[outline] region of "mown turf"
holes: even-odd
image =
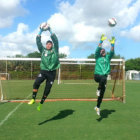
[[[140,96],[139,92],[140,90],[140,81],[126,81],[126,105],[118,101],[113,101],[103,102],[101,109],[101,117],[97,116],[93,108],[96,104],[96,102],[78,101],[47,102],[43,106],[41,111],[39,112],[36,110],[37,104],[30,106],[24,103],[19,108],[1,127],[0,125],[0,140],[22,140],[24,139],[29,140],[33,139],[38,140],[81,140],[125,140],[123,139],[132,140],[140,140],[140,104],[139,106]],[[20,103],[8,103],[2,104],[1,102],[0,107],[1,116],[0,114],[0,121],[3,120],[6,115]]]
[[[63,83],[59,85],[58,85],[56,80],[51,90],[51,94],[47,97],[50,98],[70,98],[75,99],[84,98],[96,98],[96,92],[98,84],[93,80],[92,81],[90,80],[64,80],[65,84]],[[2,85],[4,97],[4,99],[9,100],[22,99],[26,99],[28,95],[32,93],[32,89],[34,81],[35,80],[8,80],[6,81],[2,81]],[[112,92],[114,81],[109,79],[106,90],[105,98],[111,98],[112,96]],[[122,95],[122,81],[118,82],[118,80],[115,87],[115,97],[121,97]],[[45,82],[40,86],[39,91],[37,97],[39,99],[42,97],[44,89],[45,83]],[[83,83],[84,81],[84,85]]]

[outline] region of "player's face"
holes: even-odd
[[[103,58],[106,54],[105,49],[102,49],[100,53],[102,57],[103,55]]]
[[[52,43],[47,43],[46,45],[46,49],[49,50],[52,48]]]

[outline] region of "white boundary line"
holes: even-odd
[[[19,104],[10,112],[8,114],[0,123],[0,126],[2,126],[8,119],[15,111],[16,113],[16,110],[24,103],[22,102]],[[25,98],[27,99],[32,95],[30,94]]]

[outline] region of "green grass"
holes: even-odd
[[[71,98],[75,99],[80,98],[96,98],[96,92],[98,84],[93,80],[65,80],[61,81],[63,82],[62,84],[58,85],[56,80],[51,90],[51,92],[48,98]],[[3,89],[4,99],[8,100],[15,99],[26,99],[27,96],[31,93],[32,93],[32,89],[34,80],[8,80],[6,81],[2,81],[2,85]],[[114,81],[109,80],[107,86],[106,91],[105,98],[111,98],[112,96],[112,90],[114,82]],[[115,96],[117,97],[121,97],[122,95],[122,87],[121,80],[119,84],[117,81],[116,85]],[[40,99],[42,96],[44,90],[45,82],[40,86],[37,98]],[[73,84],[74,83],[76,84]],[[82,84],[79,84],[80,83]]]
[[[29,140],[33,139],[34,140],[95,140],[93,139],[100,140],[125,140],[123,139],[132,140],[140,140],[140,104],[139,106],[140,96],[139,92],[140,90],[140,81],[126,81],[126,103],[124,104],[118,101],[106,101],[102,103],[101,109],[101,117],[98,117],[93,109],[97,102],[77,101],[70,101],[48,102],[44,104],[41,111],[39,112],[36,110],[37,104],[30,106],[24,103],[17,109],[1,127],[0,125],[0,140],[22,140],[24,139]],[[6,115],[16,107],[20,103],[0,103],[0,110],[1,114],[0,117],[0,121],[4,119]]]

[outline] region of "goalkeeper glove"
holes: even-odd
[[[40,25],[40,30],[38,34],[39,35],[41,35],[43,31],[47,31],[50,27],[49,24],[48,24],[45,22]]]
[[[110,42],[112,47],[114,47],[115,41],[115,37],[112,37],[112,39],[108,41]]]
[[[102,34],[100,39],[100,43],[104,43],[102,42],[108,38],[103,34]]]

